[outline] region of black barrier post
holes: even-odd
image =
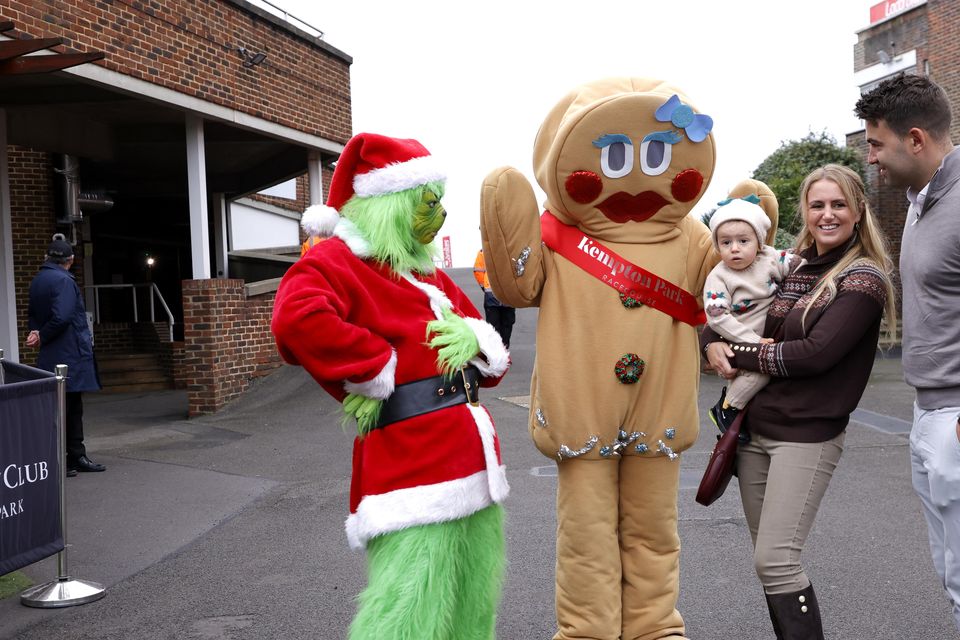
[[[59,402],[57,443],[60,462],[59,485],[61,534],[64,544],[63,550],[58,553],[58,576],[56,580],[29,588],[21,593],[21,605],[39,608],[59,608],[84,604],[98,600],[105,595],[105,590],[100,584],[69,577],[67,567],[67,548],[65,494],[66,462],[65,431],[66,427],[66,387],[67,365],[56,365],[56,371],[58,402]]]

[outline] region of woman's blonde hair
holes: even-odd
[[[829,180],[837,184],[850,210],[861,213],[860,221],[856,224],[852,242],[843,257],[823,276],[813,292],[810,302],[804,311],[802,320],[818,298],[828,291],[830,300],[835,299],[837,290],[837,276],[857,260],[868,260],[885,275],[886,300],[885,311],[888,335],[894,339],[896,331],[896,308],[895,293],[892,282],[893,264],[888,251],[886,239],[868,204],[863,181],[856,172],[843,165],[829,164],[812,171],[801,184],[798,204],[799,214],[804,224],[797,238],[797,250],[801,251],[814,244],[814,239],[807,225],[807,199],[809,191],[813,184],[821,180]]]

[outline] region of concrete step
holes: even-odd
[[[173,382],[167,371],[162,367],[157,354],[142,353],[116,354],[112,353],[98,356],[98,366],[103,392],[126,392],[173,389]]]
[[[125,384],[114,384],[108,385],[104,384],[101,393],[126,393],[150,391],[163,391],[173,389],[172,383],[168,381],[163,382]]]
[[[113,353],[101,355],[97,354],[97,360],[98,368],[101,373],[118,371],[122,372],[159,367],[159,360],[157,354],[145,353],[125,353],[123,354]]]

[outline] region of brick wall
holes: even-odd
[[[864,68],[881,62],[877,54],[881,50],[892,56],[911,50],[916,49],[918,63],[922,63],[927,54],[929,29],[928,22],[928,5],[923,5],[904,14],[867,30],[861,31],[854,49],[854,70],[858,71]]]
[[[189,400],[189,416],[214,413],[247,388],[253,380],[274,370],[282,364],[269,329],[274,293],[247,298],[244,292],[244,281],[236,279],[218,279],[214,280],[184,280],[183,285],[185,338],[178,377],[187,387]]]
[[[14,270],[14,283],[17,306],[16,313],[21,363],[32,364],[36,363],[37,350],[23,346],[27,334],[28,294],[31,281],[44,261],[46,249],[56,231],[53,195],[53,176],[48,154],[16,146],[8,146],[12,244],[15,249]]]
[[[4,0],[0,5],[0,17],[16,22],[17,29],[6,34],[16,38],[62,37],[67,51],[104,51],[106,58],[93,64],[145,81],[318,136],[345,143],[351,132],[349,57],[324,43],[312,43],[288,31],[241,3],[222,0],[116,0],[94,2],[90,0]],[[249,51],[267,53],[267,59],[256,68],[244,68],[237,48],[242,45]]]
[[[929,38],[929,66],[931,79],[939,84],[946,92],[953,108],[953,118],[951,133],[954,142],[960,142],[960,3],[956,0],[928,0]]]
[[[289,31],[240,0],[0,0],[0,19],[15,21],[16,30],[5,34],[17,38],[61,37],[65,43],[58,51],[105,52],[107,58],[92,64],[313,135],[344,143],[351,135],[350,58],[333,48]],[[214,412],[247,387],[251,380],[281,365],[269,330],[273,293],[247,298],[240,280],[184,281],[185,341],[165,345],[162,355],[174,371],[177,385],[189,389],[191,415]],[[11,145],[8,149],[10,164],[11,204],[18,331],[21,345],[26,336],[27,292],[56,226],[54,211],[55,179],[48,154]],[[297,179],[297,201],[264,199],[287,209],[302,210],[310,200],[306,174]],[[241,45],[253,52],[267,53],[267,61],[253,69],[244,68],[236,48]],[[109,332],[98,338],[98,349],[118,350],[137,346]],[[81,244],[73,271],[83,283]],[[35,362],[35,350],[24,349],[20,358],[27,363]],[[332,172],[324,166],[321,177],[326,194]]]

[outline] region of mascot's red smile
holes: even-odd
[[[606,217],[617,223],[625,223],[629,221],[642,222],[656,214],[661,208],[670,203],[664,197],[653,191],[645,191],[634,196],[624,192],[617,192],[596,206]]]

